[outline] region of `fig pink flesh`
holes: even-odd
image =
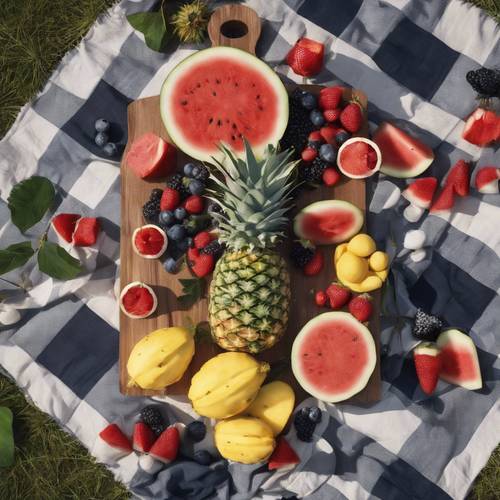
[[[331,320],[318,326],[308,334],[307,338],[302,341],[299,351],[299,363],[304,378],[313,386],[320,391],[327,393],[339,393],[349,390],[364,372],[369,355],[365,340],[349,322],[341,320]]]
[[[163,246],[165,239],[163,235],[159,231],[151,227],[147,227],[142,229],[136,234],[134,242],[136,247],[142,255],[157,255],[161,250]]]
[[[139,286],[135,286],[128,289],[122,299],[123,306],[128,313],[137,316],[143,316],[149,313],[152,309],[154,304],[154,300],[150,293],[146,288]]]

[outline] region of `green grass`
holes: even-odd
[[[0,499],[17,500],[31,499],[38,500],[74,499],[79,500],[121,500],[129,497],[124,487],[114,481],[112,475],[102,465],[97,464],[79,443],[60,429],[52,420],[28,403],[13,383],[0,376],[0,404],[10,407],[14,413],[16,437],[16,459],[13,467],[0,471]],[[112,0],[0,0],[0,106],[0,138],[12,124],[20,108],[40,90],[63,55],[80,40],[100,13],[113,4]],[[500,498],[500,448],[498,448],[476,481],[470,499],[485,500]],[[500,22],[500,0],[476,0],[472,2],[488,11],[496,20]]]

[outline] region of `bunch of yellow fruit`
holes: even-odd
[[[334,255],[334,261],[337,278],[340,282],[355,292],[359,293],[372,291],[382,287],[383,283],[387,278],[389,270],[389,257],[385,252],[377,251],[375,241],[368,234],[360,233],[353,237],[349,242],[338,245],[335,250]]]
[[[268,363],[258,361],[249,354],[238,352],[225,352],[207,361],[193,377],[188,395],[196,412],[200,415],[220,420],[215,427],[215,445],[224,458],[247,464],[255,463],[268,459],[276,445],[275,438],[284,428],[294,408],[295,398],[292,388],[284,382],[277,381],[261,386],[269,370]]]

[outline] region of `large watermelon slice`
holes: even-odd
[[[340,200],[324,200],[308,205],[297,214],[294,220],[294,231],[296,235],[302,239],[309,240],[318,245],[324,245],[340,243],[349,239],[360,231],[364,221],[363,214],[360,209],[348,202]]]
[[[350,314],[343,312],[328,312],[319,315],[311,320],[301,329],[294,342],[291,355],[293,374],[305,391],[317,398],[327,402],[337,402],[345,400],[361,391],[367,384],[376,364],[376,350],[374,341],[370,331]]]
[[[168,75],[162,87],[160,99],[160,109],[162,118],[169,136],[174,143],[189,156],[204,161],[211,161],[212,157],[222,160],[223,154],[219,149],[221,142],[231,148],[238,156],[244,153],[243,137],[247,139],[257,155],[262,155],[269,144],[276,145],[284,132],[288,122],[288,97],[285,87],[275,72],[261,60],[241,50],[229,47],[213,47],[195,53],[178,64]]]
[[[434,154],[431,148],[417,139],[411,136],[391,123],[384,122],[377,129],[373,137],[373,141],[378,145],[382,155],[382,164],[380,170],[387,175],[400,178],[406,178],[418,176],[422,173],[430,166],[434,159]]]

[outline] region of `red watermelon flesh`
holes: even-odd
[[[478,108],[470,115],[465,124],[462,136],[466,141],[481,147],[500,139],[500,117],[494,111]]]
[[[306,207],[295,217],[294,224],[294,230],[297,236],[303,239],[310,240],[318,245],[339,243],[348,239],[361,230],[363,222],[363,216],[360,210],[350,203],[339,200],[326,200],[314,203]]]
[[[446,178],[445,182],[445,186],[452,185],[455,192],[460,196],[468,196],[469,192],[470,172],[470,167],[469,163],[463,160],[459,160],[450,170]]]
[[[147,132],[133,142],[125,158],[125,162],[130,169],[140,178],[152,178],[165,177],[174,172],[176,167],[176,149],[172,144],[168,143],[152,132]]]
[[[492,166],[487,166],[480,169],[477,173],[475,179],[475,184],[476,188],[480,193],[489,194],[498,194],[499,190],[500,168]]]
[[[339,154],[339,165],[341,165],[342,171],[358,176],[369,174],[375,169],[378,161],[378,157],[377,153],[373,147],[363,141],[360,140],[347,145]]]
[[[437,345],[441,352],[442,366],[440,374],[440,378],[450,383],[461,386],[472,391],[482,387],[482,380],[476,348],[472,340],[469,336],[457,329],[450,329],[442,332],[437,339]]]
[[[403,191],[402,196],[406,198],[411,204],[424,209],[428,209],[431,205],[434,194],[438,184],[436,177],[427,177],[425,178],[421,178],[414,181]]]
[[[66,242],[71,243],[73,238],[73,234],[75,230],[76,224],[81,217],[79,214],[63,213],[64,214],[59,214],[52,219],[52,224],[54,229]]]
[[[387,175],[402,178],[414,177],[421,174],[430,166],[434,159],[434,154],[431,148],[419,140],[411,136],[391,123],[383,122],[378,128],[373,136],[373,140],[380,148],[382,155],[382,162],[381,171]]]
[[[376,354],[374,341],[368,329],[351,315],[343,312],[330,312],[319,315],[308,322],[299,333],[294,342],[292,350],[292,368],[295,376],[303,388],[312,395],[325,401],[334,402],[345,400],[362,390],[366,385],[374,369],[376,361]]]
[[[76,246],[90,246],[96,243],[97,239],[100,229],[100,224],[97,218],[83,217],[78,220],[73,236],[73,244]]]
[[[149,451],[156,439],[156,437],[154,433],[148,425],[142,422],[138,422],[134,425],[133,440],[133,446],[134,450],[142,453],[146,453]]]
[[[146,287],[137,285],[137,286],[130,287],[122,297],[122,305],[129,314],[140,317],[147,315],[154,307],[154,298]]]
[[[440,213],[444,214],[450,211],[454,204],[454,189],[452,185],[449,185],[444,187],[440,193],[437,198],[429,209],[430,213]]]
[[[134,240],[134,244],[141,255],[148,255],[148,256],[160,254],[165,244],[165,235],[157,228],[152,225],[148,225],[142,227],[138,232],[137,230]]]
[[[180,443],[180,437],[178,429],[174,426],[170,426],[157,438],[149,452],[151,456],[160,461],[167,464],[175,460],[177,456]]]

